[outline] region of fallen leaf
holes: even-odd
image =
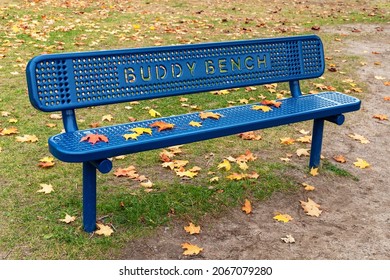
[[[384,101],[390,101],[390,96],[386,96],[385,98],[384,96]]]
[[[213,182],[218,182],[219,181],[219,177],[215,176],[216,177],[213,177],[208,181],[212,183]]]
[[[305,190],[307,191],[311,191],[315,190],[315,187],[306,183],[302,183],[302,185],[303,185]]]
[[[355,133],[353,134],[349,134],[348,136],[353,139],[359,141],[363,144],[367,144],[371,142],[363,136]]]
[[[43,168],[47,168],[51,167],[55,165],[54,158],[52,157],[45,157],[41,159],[40,158],[38,166]]]
[[[5,128],[2,130],[0,130],[0,135],[4,136],[6,135],[10,135],[19,133],[17,128],[15,127],[11,127],[9,128]]]
[[[312,200],[309,197],[307,202],[303,201],[300,201],[301,206],[306,214],[310,216],[314,216],[319,217],[322,212],[323,211],[319,209],[320,207],[320,205],[316,203]]]
[[[150,116],[154,117],[161,116],[161,114],[155,110],[154,109],[150,109],[149,112]]]
[[[218,113],[208,112],[201,112],[199,115],[201,119],[205,119],[209,118],[216,119],[218,120],[221,116],[222,118],[222,115]]]
[[[138,127],[134,128],[133,127],[130,131],[134,132],[139,135],[146,134],[152,135],[152,129],[148,128]]]
[[[307,149],[301,148],[297,150],[296,153],[298,157],[305,156],[310,156],[309,151],[309,149]]]
[[[279,214],[275,216],[274,215],[273,219],[277,220],[277,221],[286,223],[294,219],[289,215],[287,214]]]
[[[226,159],[224,159],[223,162],[218,165],[218,169],[222,169],[223,168],[227,171],[229,171],[231,169],[231,165],[229,161]]]
[[[288,137],[283,137],[285,138],[280,138],[281,144],[290,145],[294,143],[296,141],[292,138]]]
[[[184,170],[184,168],[182,168],[176,171],[176,176],[177,174],[180,178],[181,177],[193,178],[198,175],[198,173],[197,172],[193,172],[189,170]]]
[[[251,202],[247,199],[246,198],[244,204],[241,209],[247,214],[250,214],[252,211],[252,207]]]
[[[311,143],[312,139],[312,136],[306,135],[307,136],[300,137],[296,140],[300,142],[303,143]]]
[[[196,127],[200,127],[203,125],[199,122],[192,121],[188,124],[191,126]]]
[[[388,116],[384,114],[377,114],[372,117],[380,120],[388,120]]]
[[[38,142],[38,138],[34,135],[25,135],[23,136],[17,136],[16,139],[17,142],[32,142],[30,143]]]
[[[317,176],[319,174],[318,169],[319,168],[314,168],[312,167],[310,171],[310,174],[313,176]]]
[[[75,216],[71,216],[68,214],[66,214],[64,219],[59,219],[59,221],[63,222],[68,224],[74,221],[75,221],[76,217]]]
[[[202,250],[203,252],[203,248],[201,248],[196,245],[194,245],[190,243],[186,242],[186,243],[181,244],[181,246],[185,251],[184,250],[183,255],[198,255]]]
[[[300,134],[306,135],[310,133],[310,131],[307,131],[303,129],[298,132],[300,133],[302,133]]]
[[[153,183],[149,180],[148,181],[140,183],[141,186],[145,188],[152,188],[153,187]]]
[[[184,230],[188,233],[192,235],[195,234],[199,234],[200,232],[200,226],[198,226],[194,225],[191,221],[189,224],[189,225],[184,227]]]
[[[160,132],[164,130],[168,130],[173,129],[175,125],[173,124],[167,123],[163,121],[157,121],[149,125],[152,127],[158,127],[158,132]]]
[[[41,193],[43,193],[48,194],[54,191],[53,186],[50,184],[40,184],[41,188],[41,189],[36,192]]]
[[[112,236],[110,235],[114,232],[112,228],[109,226],[103,224],[97,223],[96,225],[98,229],[95,232],[96,234],[101,235],[108,236]]]
[[[111,114],[106,114],[108,115],[105,115],[102,117],[102,121],[110,121],[108,122],[112,121],[113,117]]]
[[[85,136],[81,138],[80,142],[87,141],[92,144],[96,144],[98,142],[102,141],[107,143],[108,142],[109,142],[108,138],[105,135],[97,134],[90,133]]]
[[[250,109],[254,110],[263,111],[263,112],[267,112],[272,110],[269,106],[261,105],[255,105]]]
[[[295,243],[295,240],[292,235],[286,235],[286,237],[284,238],[282,238],[280,239],[286,243]]]
[[[370,164],[364,160],[360,158],[357,158],[357,161],[353,163],[356,167],[358,167],[362,169],[364,169],[370,166]]]
[[[345,163],[346,161],[345,157],[342,155],[337,155],[332,158],[337,162],[341,163]]]
[[[253,132],[255,131],[248,131],[250,132],[241,133],[237,135],[244,140],[260,140],[263,138],[259,135],[257,135]]]
[[[268,106],[273,106],[277,108],[279,108],[280,107],[282,103],[275,100],[264,100],[260,102],[262,103],[260,104]]]

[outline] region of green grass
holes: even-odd
[[[88,6],[78,6],[77,1],[69,1],[70,7],[63,6],[63,1],[34,2],[13,1],[13,6],[1,6],[0,15],[0,112],[8,112],[10,116],[0,116],[0,128],[17,127],[20,135],[35,134],[40,140],[36,143],[20,143],[15,141],[15,135],[0,137],[0,258],[17,259],[100,259],[115,258],[128,241],[141,236],[152,235],[156,227],[179,221],[201,221],[205,215],[219,216],[232,207],[239,207],[246,198],[261,200],[278,191],[296,191],[300,184],[288,174],[291,170],[307,174],[306,163],[283,164],[278,158],[295,151],[297,147],[280,146],[278,138],[288,136],[299,137],[296,131],[303,128],[310,130],[312,124],[306,123],[269,129],[259,132],[264,138],[260,141],[245,141],[233,136],[185,145],[181,154],[177,158],[188,160],[190,166],[197,165],[203,169],[193,180],[181,180],[173,172],[162,167],[159,157],[160,150],[130,155],[123,160],[114,160],[114,169],[133,165],[154,183],[154,192],[145,193],[138,183],[124,178],[117,178],[112,174],[98,174],[98,216],[115,227],[116,231],[110,238],[89,235],[83,231],[81,214],[82,204],[81,165],[57,161],[53,168],[43,169],[37,166],[39,159],[50,155],[46,144],[48,137],[62,130],[62,121],[50,119],[48,114],[33,109],[28,99],[24,70],[26,63],[34,56],[45,53],[121,48],[267,37],[312,33],[311,25],[332,25],[347,22],[386,22],[386,1],[358,6],[350,6],[333,16],[323,14],[330,6],[305,8],[303,4],[293,3],[295,11],[275,0],[281,9],[265,8],[256,1],[244,5],[231,1],[209,7],[208,1],[168,1],[164,7],[159,1],[135,1],[119,4],[115,1],[88,1]],[[180,96],[159,100],[144,101],[127,111],[124,104],[77,110],[80,129],[87,129],[92,122],[100,122],[104,125],[127,122],[130,116],[140,120],[149,118],[147,107],[153,108],[165,116],[197,111],[181,105]],[[198,105],[198,111],[228,106],[230,102],[264,95],[274,100],[275,95],[259,85],[256,91],[247,92],[243,89],[219,96],[206,93],[185,96],[189,105]],[[314,82],[330,85],[343,92],[351,87],[341,81],[345,78],[355,78],[354,69],[360,61],[356,58],[335,53],[331,62],[342,66],[343,74],[326,72],[323,79],[302,82],[303,92],[315,90]],[[247,150],[252,151],[259,159],[249,163],[249,172],[256,171],[260,176],[258,180],[231,181],[225,178],[229,173],[218,169],[217,165],[226,157],[242,155]],[[356,179],[353,175],[326,161],[322,168],[339,176]],[[333,40],[338,36],[322,34],[327,52],[343,46]],[[46,195],[37,192],[42,183],[54,185],[54,192]],[[66,213],[78,217],[74,223],[67,225],[59,221]],[[102,122],[101,117],[106,114],[114,115],[111,123]],[[287,84],[279,84],[276,93],[288,90]],[[221,177],[218,183],[208,182],[214,176]],[[46,127],[47,123],[56,123],[56,128]],[[9,123],[10,118],[16,118],[18,123]],[[376,6],[375,15],[367,15]],[[234,164],[232,171],[241,172]]]

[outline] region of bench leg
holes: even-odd
[[[312,141],[311,147],[310,160],[309,167],[311,168],[315,168],[319,166],[320,165],[320,161],[322,145],[323,134],[324,124],[324,119],[315,119],[314,122],[313,126]]]
[[[95,231],[96,227],[96,168],[89,162],[84,162],[83,165],[83,218],[84,230],[87,232],[91,232]]]

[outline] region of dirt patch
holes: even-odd
[[[346,123],[340,127],[327,123],[324,136],[323,154],[329,158],[337,154],[344,154],[347,158],[347,163],[339,166],[359,178],[358,182],[350,178],[344,178],[334,175],[322,175],[315,178],[306,178],[307,183],[315,182],[316,190],[310,193],[303,191],[292,194],[275,194],[270,199],[254,205],[254,214],[245,216],[238,208],[217,219],[207,218],[202,222],[202,233],[197,236],[189,236],[183,232],[184,223],[176,223],[158,230],[153,236],[130,242],[117,259],[185,259],[180,244],[184,242],[192,242],[204,248],[203,253],[195,258],[202,259],[390,259],[390,212],[388,208],[390,204],[390,180],[388,176],[390,152],[390,122],[377,120],[371,117],[375,114],[388,114],[390,110],[390,102],[384,102],[383,96],[389,96],[389,88],[384,85],[383,80],[374,78],[380,76],[390,80],[390,32],[390,25],[366,25],[360,24],[357,26],[347,25],[335,28],[326,28],[321,31],[343,34],[349,34],[353,31],[353,39],[345,38],[343,52],[361,57],[367,64],[357,69],[360,80],[368,85],[369,90],[364,94],[361,111],[346,115]],[[323,207],[323,214],[318,218],[309,217],[303,213],[298,200],[306,200],[309,196]],[[287,213],[294,217],[294,221],[284,224],[272,219],[276,211]],[[371,164],[371,168],[360,170],[352,165],[356,158],[363,158]],[[351,132],[366,136],[370,140],[370,144],[361,144],[348,137]],[[280,240],[290,233],[295,239],[297,243],[287,244]],[[305,175],[294,170],[298,182],[302,181]]]

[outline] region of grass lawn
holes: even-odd
[[[152,191],[148,192],[136,181],[108,174],[98,174],[98,217],[115,228],[115,233],[109,237],[86,234],[82,229],[81,208],[82,177],[81,164],[70,164],[54,160],[54,167],[44,168],[38,166],[41,159],[49,156],[47,138],[62,131],[62,121],[34,109],[29,102],[24,72],[27,61],[38,54],[167,45],[293,35],[315,33],[320,27],[350,23],[377,23],[389,21],[385,13],[390,7],[387,1],[347,1],[351,4],[331,1],[316,5],[313,1],[293,1],[287,7],[282,0],[262,1],[215,1],[210,8],[210,1],[99,1],[57,1],[53,0],[31,1],[0,1],[0,135],[0,162],[0,259],[111,259],[131,239],[153,233],[154,228],[176,220],[197,221],[206,214],[218,216],[231,207],[239,207],[245,199],[262,200],[276,191],[295,191],[301,185],[290,174],[294,169],[307,170],[308,158],[299,158],[294,154],[298,148],[310,148],[310,144],[281,145],[279,138],[284,137],[300,138],[300,129],[311,130],[311,123],[303,123],[255,132],[263,138],[257,141],[241,140],[238,135],[185,145],[175,158],[189,161],[188,166],[200,166],[201,172],[191,180],[182,180],[172,171],[161,166],[160,150],[140,153],[113,160],[114,170],[134,165],[138,173],[144,175],[153,182]],[[289,96],[287,84],[241,89],[218,95],[209,92],[200,94],[145,101],[135,104],[124,104],[77,110],[79,128],[84,129],[97,122],[103,125],[128,122],[130,117],[140,120],[150,118],[148,111],[151,107],[164,116],[224,107],[234,103],[259,101],[261,95],[273,99]],[[352,85],[344,81],[351,78],[357,81],[354,71],[359,62],[355,57],[348,57],[337,51],[342,45],[342,37],[332,34],[321,34],[325,47],[325,53],[329,55],[327,68],[338,67],[339,71],[327,71],[321,79],[303,82],[301,87],[305,93],[318,91],[326,87],[359,95],[357,87],[364,88],[364,84]],[[226,177],[233,172],[243,172],[236,163],[229,172],[217,168],[224,158],[244,154],[249,149],[257,158],[245,172],[257,172],[260,178],[233,181]],[[323,171],[340,176],[350,176],[346,172],[328,162]],[[40,193],[41,184],[51,184],[55,190],[48,194]],[[38,142],[20,142],[19,136],[36,135]],[[59,221],[66,215],[76,216],[76,220],[70,224]],[[294,160],[289,163],[279,160],[291,153]],[[105,115],[112,115],[112,121],[103,120]],[[219,177],[218,182],[209,182],[212,177]],[[15,127],[17,133],[7,133]]]

